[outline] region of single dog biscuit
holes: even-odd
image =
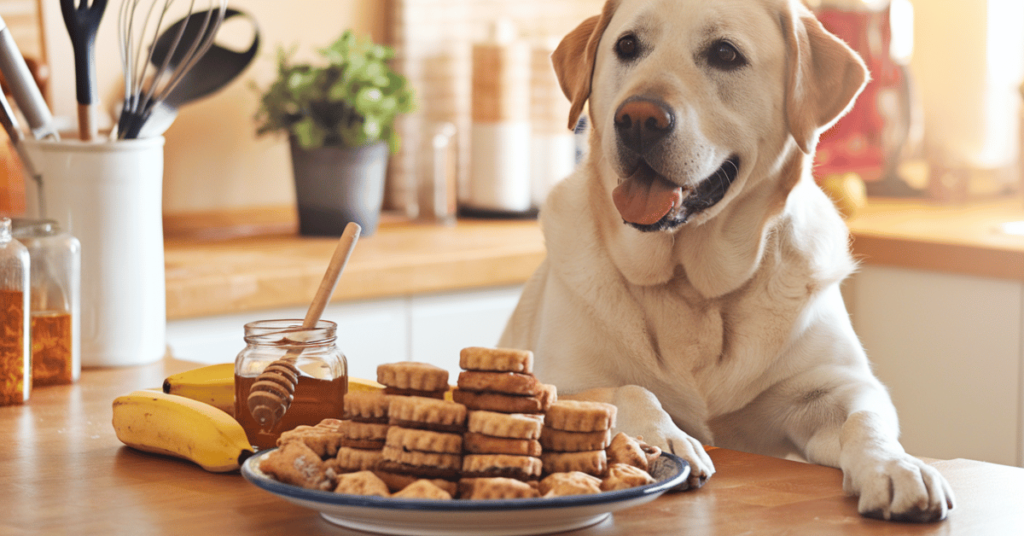
[[[435,479],[440,479],[452,481],[456,481],[460,477],[460,473],[458,469],[451,469],[432,466],[407,464],[395,461],[382,459],[376,466],[376,471],[381,472],[399,474],[411,476],[418,478]]]
[[[553,386],[542,384],[537,396],[522,396],[497,393],[469,391],[458,388],[453,391],[453,401],[464,404],[468,409],[506,413],[514,413],[533,414],[544,413],[554,402],[556,398],[556,392]]]
[[[608,461],[609,465],[618,464],[624,464],[636,467],[644,471],[649,471],[648,457],[638,441],[624,433],[620,432],[612,439],[611,443],[607,448]]]
[[[543,467],[540,459],[535,457],[498,454],[469,454],[463,457],[462,476],[467,478],[484,477],[500,477],[513,478],[519,480],[536,480],[540,475]]]
[[[579,471],[572,472],[560,472],[551,474],[539,482],[539,492],[544,497],[550,497],[601,493],[601,479]]]
[[[344,397],[344,419],[365,422],[386,423],[388,406],[390,402],[389,396],[379,391],[348,392]]]
[[[346,439],[359,440],[383,440],[387,438],[388,424],[358,422],[344,419],[339,427],[341,435]]]
[[[334,459],[338,473],[342,473],[373,469],[382,460],[382,452],[380,449],[374,450],[370,450],[347,447],[342,446]]]
[[[422,397],[393,397],[389,406],[389,422],[393,425],[402,426],[408,428],[424,428],[443,431],[460,431],[464,429],[467,407],[459,403]]]
[[[485,411],[469,411],[467,421],[467,431],[489,436],[516,439],[528,439],[535,440],[541,437],[544,418],[543,414],[514,414]]]
[[[538,394],[541,385],[533,374],[506,372],[464,371],[459,374],[457,384],[460,389],[471,391],[479,391],[494,392],[513,395],[534,396]]]
[[[592,432],[572,432],[551,428],[545,425],[541,430],[540,442],[545,451],[564,452],[572,452],[589,451],[606,449],[611,442],[611,430],[603,430]]]
[[[374,474],[387,484],[388,489],[393,493],[398,492],[415,482],[423,479],[417,476],[408,474],[387,472],[375,469]],[[458,487],[457,483],[451,480],[447,480],[436,478],[427,480],[447,492],[453,497],[457,495]]]
[[[514,439],[489,436],[468,431],[463,438],[463,448],[465,452],[475,454],[503,454],[539,457],[542,452],[542,447],[540,441],[527,439]]]
[[[439,399],[444,399],[447,389],[437,390],[432,391],[411,389],[402,389],[391,387],[385,387],[384,393],[389,396],[410,396]]]
[[[345,447],[367,450],[381,450],[385,445],[385,440],[379,439],[354,439],[342,438],[340,441],[340,446]]]
[[[448,371],[439,367],[425,363],[409,361],[399,362],[379,365],[377,369],[377,381],[385,386],[400,389],[411,389],[421,391],[443,391],[448,389]]]
[[[404,450],[437,453],[461,454],[463,445],[463,437],[459,434],[404,428],[396,426],[391,426],[387,433],[386,445]]]
[[[578,471],[596,476],[602,476],[607,469],[607,458],[604,450],[584,452],[545,452],[540,456],[543,463],[543,470],[545,474]]]
[[[283,432],[277,440],[277,445],[281,446],[294,441],[302,442],[312,450],[322,459],[333,457],[341,445],[343,435],[327,427],[300,425],[291,430]]]
[[[337,479],[337,484],[334,491],[338,493],[368,496],[372,496],[389,497],[390,495],[387,485],[373,473],[369,471],[361,471],[340,475]]]
[[[617,409],[615,405],[597,402],[569,400],[556,401],[547,411],[545,418],[545,425],[555,429],[576,432],[593,432],[614,428]]]
[[[325,477],[326,466],[318,454],[300,441],[290,441],[260,460],[259,468],[266,474],[283,483],[299,486],[310,489],[324,489],[324,484],[329,482]]]
[[[538,489],[521,480],[498,477],[492,478],[476,478],[460,480],[460,497],[464,499],[476,500],[505,499],[534,498],[539,497]]]
[[[610,491],[622,489],[627,489],[653,483],[656,481],[646,471],[634,466],[621,463],[618,463],[609,465],[607,475],[601,482],[601,491]]]
[[[452,495],[439,487],[431,481],[423,479],[419,479],[414,482],[392,496],[394,498],[419,499],[452,500]]]
[[[532,374],[533,370],[533,353],[527,350],[496,348],[468,347],[460,350],[460,368],[467,370],[483,371],[512,372]]]
[[[393,462],[410,466],[435,468],[445,470],[457,470],[461,468],[462,464],[462,454],[452,454],[412,451],[407,451],[390,445],[386,445],[382,450],[383,461],[388,462]]]

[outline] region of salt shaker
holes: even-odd
[[[12,236],[12,221],[8,218],[1,218],[0,223],[0,406],[24,403],[29,398],[31,387],[31,375],[29,303],[29,283],[30,261],[28,249]]]
[[[30,277],[30,312],[32,351],[32,383],[34,387],[49,385],[70,384],[78,380],[81,369],[80,342],[80,292],[81,246],[75,237],[63,231],[55,220],[14,219],[12,235],[28,249],[31,264]]]

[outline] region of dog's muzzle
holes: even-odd
[[[740,163],[738,156],[729,157],[714,173],[700,181],[695,187],[680,186],[656,170],[657,162],[662,160],[666,147],[662,142],[676,127],[676,118],[671,108],[659,100],[635,95],[624,101],[615,112],[614,125],[617,137],[619,164],[623,173],[627,175],[612,192],[613,201],[624,222],[642,231],[655,231],[672,229],[686,223],[690,217],[714,205],[723,198],[737,175]]]

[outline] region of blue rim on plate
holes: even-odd
[[[343,494],[326,491],[308,489],[280,482],[264,474],[258,467],[259,461],[275,449],[262,451],[246,460],[240,469],[244,478],[254,485],[274,494],[287,498],[329,505],[390,510],[424,510],[434,512],[468,512],[551,509],[619,503],[641,498],[655,497],[683,483],[689,475],[690,470],[688,462],[672,454],[664,453],[653,464],[651,474],[657,481],[651,484],[628,489],[604,492],[597,494],[531,499],[454,500],[448,501],[421,499],[401,499]]]

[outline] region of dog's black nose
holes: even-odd
[[[644,154],[674,128],[674,116],[671,110],[666,104],[653,99],[642,97],[632,97],[623,102],[619,107],[614,117],[615,128],[620,140],[625,146],[639,154]]]

